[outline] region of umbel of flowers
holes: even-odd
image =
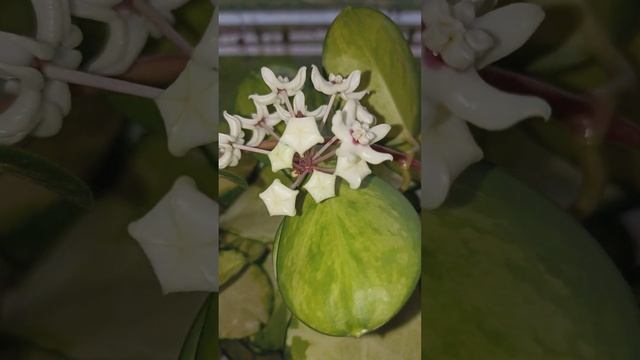
[[[367,91],[357,91],[360,84],[361,70],[354,71],[346,77],[330,74],[328,79],[323,78],[317,66],[312,66],[311,77],[314,89],[330,97],[328,103],[314,110],[308,110],[303,91],[307,75],[307,67],[301,67],[293,79],[277,75],[266,66],[261,69],[262,78],[271,90],[269,94],[256,94],[249,97],[255,104],[256,112],[249,118],[224,112],[224,117],[229,126],[229,134],[219,133],[219,169],[237,165],[244,150],[268,155],[273,172],[286,171],[294,180],[289,187],[277,179],[260,195],[271,216],[296,216],[296,200],[301,188],[307,191],[317,203],[335,196],[336,178],[343,178],[352,189],[359,189],[363,180],[372,172],[368,164],[377,164],[393,159],[392,155],[374,150],[371,146],[385,137],[392,128],[386,124],[376,124],[376,118],[361,104],[361,100],[367,95]],[[330,129],[324,127],[332,112]],[[284,123],[284,130],[280,132],[278,125]],[[333,112],[337,102],[342,105]],[[251,132],[247,140],[245,131]]]

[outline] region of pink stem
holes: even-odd
[[[157,98],[165,91],[162,89],[111,78],[59,67],[48,63],[42,63],[40,66],[41,71],[49,78],[73,84],[86,86],[120,93],[153,99]]]

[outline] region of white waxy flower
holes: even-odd
[[[71,106],[71,96],[66,83],[48,78],[32,67],[35,60],[44,61],[65,68],[75,68],[81,63],[81,54],[73,49],[82,41],[82,34],[76,26],[72,25],[68,2],[55,0],[32,1],[37,23],[35,39],[0,31],[0,46],[3,50],[0,56],[0,80],[5,84],[1,90],[15,97],[9,108],[0,114],[0,144],[10,145],[20,141],[29,134],[42,137],[55,135],[61,128],[63,118],[69,113]]]
[[[212,200],[198,190],[195,183],[191,178],[184,176],[178,179],[172,188],[148,214],[129,225],[128,230],[131,236],[138,242],[149,259],[164,293],[192,291],[203,291],[212,292],[218,290],[218,223],[218,205]]]
[[[241,129],[241,125],[240,121],[237,117],[230,115],[226,112],[223,113],[224,117],[228,124],[230,130],[229,134],[224,134],[222,133],[218,134],[219,150],[219,157],[218,159],[219,169],[223,169],[229,166],[237,166],[241,158],[242,152],[235,145],[244,143],[244,134]]]
[[[379,141],[387,135],[391,128],[389,124],[382,124],[371,127],[356,120],[356,105],[355,100],[349,100],[344,110],[337,111],[332,120],[332,131],[337,138],[341,141],[337,153],[338,157],[345,157],[354,161],[355,158],[362,159],[368,163],[377,164],[393,159],[392,155],[375,151],[371,148],[371,144]]]
[[[306,102],[305,96],[303,92],[299,92],[294,96],[293,103],[293,110],[295,117],[312,117],[318,120],[322,119],[327,109],[327,105],[323,105],[312,111],[309,111],[307,107]],[[281,118],[287,121],[294,116],[279,103],[274,103],[277,112]]]
[[[140,55],[150,35],[157,38],[161,36],[159,30],[150,22],[146,20],[127,6],[118,6],[124,1],[120,0],[70,0],[72,15],[83,18],[105,23],[108,27],[108,35],[105,45],[96,58],[92,60],[88,67],[89,71],[105,75],[116,75],[125,72]],[[172,11],[185,4],[188,0],[148,0],[148,5],[154,8],[169,22],[173,22]]]
[[[325,200],[330,198],[335,197],[335,189],[336,175],[324,173],[320,171],[314,171],[308,182],[303,186],[309,193],[317,203],[319,203]]]
[[[162,115],[167,133],[169,151],[175,156],[184,156],[191,148],[215,142],[217,130],[217,123],[215,119],[217,111],[217,77],[215,71],[195,61],[189,61],[185,69],[173,84],[160,95],[155,101]]]
[[[329,74],[329,79],[325,80],[316,66],[312,64],[312,73],[311,78],[315,89],[329,96],[340,94],[344,98],[361,99],[366,93],[366,91],[360,92],[356,92],[356,90],[360,84],[361,76],[361,71],[357,70],[352,72],[346,79],[339,75],[333,74]]]
[[[482,151],[475,143],[465,121],[487,130],[502,130],[528,118],[535,117],[550,118],[551,107],[543,99],[506,93],[489,85],[478,75],[477,70],[499,60],[522,46],[543,20],[545,14],[539,6],[525,3],[514,3],[475,17],[475,9],[487,10],[492,1],[474,1],[464,0],[452,6],[440,0],[428,2],[424,15],[426,29],[423,38],[428,49],[422,73],[424,86],[423,107],[423,161],[428,165],[423,167],[423,178],[422,205],[429,209],[437,208],[444,202],[452,182],[466,167],[482,158]],[[443,14],[448,14],[463,22],[465,29],[475,29],[483,31],[493,39],[493,44],[479,56],[475,52],[468,67],[452,59],[456,53],[448,58],[441,53],[443,62],[431,55],[438,46],[436,39],[426,32],[439,26],[438,21]]]
[[[263,201],[266,206],[268,211],[271,216],[296,216],[296,200],[299,190],[293,190],[282,184],[280,180],[276,179],[265,191],[259,194],[259,196]]]
[[[272,171],[275,172],[285,169],[292,168],[293,160],[295,154],[295,150],[282,142],[278,142],[276,146],[268,155],[271,165]]]
[[[284,143],[295,150],[298,154],[303,155],[308,150],[315,145],[324,142],[324,139],[320,133],[316,120],[312,117],[305,117],[303,118],[294,118],[289,121],[280,141]]]
[[[279,95],[293,96],[301,90],[305,83],[306,79],[306,67],[302,66],[299,70],[297,74],[293,79],[289,80],[289,78],[281,76],[276,76],[273,71],[266,67],[261,67],[261,74],[266,84],[272,91],[272,93]]]
[[[337,163],[335,171],[335,175],[340,177],[347,181],[352,189],[357,189],[361,186],[362,180],[372,173],[366,161],[357,158],[353,159],[348,157],[338,157]]]
[[[256,109],[256,113],[252,114],[252,118],[246,118],[236,115],[236,116],[240,121],[244,129],[252,130],[252,136],[246,144],[248,146],[257,146],[261,144],[268,132],[271,132],[276,125],[282,121],[282,118],[276,113],[270,114],[267,106],[255,101],[254,102]]]

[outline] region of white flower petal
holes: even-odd
[[[268,155],[271,165],[272,171],[275,172],[285,169],[289,169],[292,168],[293,160],[295,154],[295,150],[282,142],[279,142],[276,146]]]
[[[266,136],[266,130],[260,127],[254,127],[251,129],[252,133],[252,134],[251,138],[247,141],[245,145],[252,147],[256,147],[261,144]]]
[[[280,90],[284,88],[283,84],[277,77],[273,71],[267,67],[262,67],[261,70],[261,75],[263,79],[267,86],[271,89],[273,93],[277,94]]]
[[[324,139],[320,133],[315,118],[311,117],[306,117],[302,118],[293,118],[289,121],[285,130],[280,140],[295,150],[298,154],[303,155],[308,150],[315,145],[324,142]]]
[[[352,189],[357,189],[361,186],[362,180],[372,173],[366,162],[358,159],[355,161],[347,157],[343,157],[339,156],[337,162],[335,171],[335,175],[340,177],[347,181]]]
[[[174,83],[155,101],[162,115],[167,133],[170,152],[175,156],[183,156],[192,148],[214,142],[218,131],[215,119],[217,113],[217,77],[214,71],[190,61],[185,69]]]
[[[36,38],[41,41],[54,45],[58,45],[66,34],[70,22],[69,13],[69,5],[67,0],[31,0],[36,18],[37,26]]]
[[[318,68],[314,65],[312,65],[311,79],[315,89],[318,91],[323,93],[327,95],[333,95],[343,90],[340,89],[342,88],[346,89],[346,86],[339,84],[333,84],[330,82],[325,80],[321,74]]]
[[[501,130],[509,127],[522,120],[533,117],[549,118],[551,114],[551,108],[544,100],[535,97],[510,94],[499,90],[489,85],[472,69],[463,72],[459,72],[444,66],[436,70],[425,67],[423,73],[428,86],[424,89],[426,98],[442,104],[457,116],[487,130]]]
[[[309,193],[317,203],[319,203],[325,200],[330,198],[335,197],[335,188],[336,176],[331,174],[324,173],[319,171],[314,171],[310,178],[304,186],[304,187]]]
[[[126,46],[121,49],[123,55],[118,59],[109,65],[105,66],[100,69],[101,74],[106,75],[117,75],[126,72],[136,60],[139,56],[147,42],[149,34],[148,30],[145,26],[145,20],[134,14],[130,13],[123,17],[127,28],[126,32],[127,36]]]
[[[130,224],[128,229],[130,234],[140,245],[149,259],[164,293],[191,291],[203,291],[212,292],[218,290],[217,266],[218,246],[218,205],[199,191],[191,178],[184,176],[178,179],[168,194],[143,218]]]
[[[256,103],[267,106],[270,105],[276,104],[281,102],[280,96],[279,98],[277,94],[278,93],[271,93],[264,95],[259,95],[255,94],[248,97]]]
[[[465,122],[454,116],[450,116],[426,126],[423,132],[422,164],[423,163],[421,200],[422,206],[428,209],[438,208],[445,200],[454,179],[465,169],[482,158],[482,151],[476,144]]]
[[[7,78],[18,79],[20,84],[17,96],[9,108],[0,113],[0,144],[5,145],[11,145],[17,143],[29,134],[37,124],[37,116],[42,98],[41,90],[44,85],[44,80],[40,72],[30,67],[13,66],[0,63],[0,78],[9,79]]]
[[[276,179],[265,191],[259,194],[259,196],[263,201],[266,206],[268,211],[271,216],[296,216],[296,198],[300,190],[292,190],[281,183],[279,179]]]
[[[43,60],[50,60],[54,55],[54,48],[47,44],[22,36],[0,31],[0,47],[3,51],[0,54],[0,62],[10,65],[21,66],[30,66],[34,57]]]
[[[545,18],[545,14],[543,10],[539,5],[526,3],[515,3],[493,10],[478,18],[474,22],[473,27],[485,31],[495,39],[496,43],[480,60],[477,65],[479,69],[495,62],[510,54],[522,46],[531,36]]]
[[[78,0],[72,2],[71,10],[74,16],[89,19],[95,21],[102,22],[108,25],[108,36],[103,49],[91,62],[88,67],[89,71],[101,73],[102,69],[106,67],[111,66],[118,61],[125,55],[128,39],[128,29],[125,21],[116,11],[111,8],[85,2],[85,1]]]
[[[240,117],[231,115],[227,112],[225,112],[227,111],[223,112],[223,116],[227,122],[229,127],[229,133],[232,138],[240,138],[243,136],[242,127],[242,123],[240,119]]]
[[[37,137],[48,137],[56,135],[60,130],[62,126],[64,114],[62,113],[62,109],[54,103],[45,101],[42,105],[40,111],[40,120],[38,125],[33,131],[33,135]]]
[[[288,96],[293,96],[300,91],[304,85],[306,81],[306,71],[307,69],[305,65],[298,70],[298,72],[295,77],[287,84],[285,84],[285,88]]]

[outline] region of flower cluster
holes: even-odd
[[[522,3],[513,3],[491,11],[496,2],[491,0],[429,0],[424,8],[424,24],[423,41],[425,49],[423,72],[424,91],[423,104],[423,143],[422,206],[431,209],[440,206],[445,200],[452,182],[469,165],[483,158],[483,153],[476,144],[466,122],[487,130],[503,130],[522,120],[533,117],[550,118],[552,108],[544,101],[534,97],[508,94],[487,84],[479,75],[477,71],[501,59],[521,47],[534,32],[544,18],[544,11],[537,5]]]
[[[18,142],[31,133],[41,137],[55,135],[60,129],[63,117],[67,115],[71,107],[71,97],[68,85],[64,82],[50,78],[33,65],[45,62],[66,68],[76,68],[80,63],[83,56],[75,49],[82,40],[82,34],[78,27],[72,24],[69,4],[66,0],[60,1],[32,1],[36,20],[36,32],[34,38],[0,31],[0,86],[0,92],[9,96],[12,100],[6,109],[0,113],[0,145],[10,145]]]
[[[316,90],[330,97],[329,103],[313,110],[308,109],[303,91],[307,75],[307,67],[302,67],[292,79],[274,74],[269,68],[263,67],[261,71],[262,78],[271,90],[268,94],[250,96],[257,111],[249,118],[224,112],[224,117],[229,127],[229,134],[219,133],[219,169],[237,165],[244,150],[268,155],[273,172],[288,171],[295,180],[291,186],[286,186],[279,180],[275,180],[260,196],[272,216],[280,215],[295,216],[298,188],[309,175],[308,181],[302,186],[318,203],[335,196],[336,177],[343,178],[353,190],[359,188],[364,178],[371,174],[370,164],[378,164],[394,158],[390,155],[373,149],[372,145],[385,137],[392,127],[386,124],[376,124],[376,118],[359,102],[367,95],[366,91],[357,92],[362,74],[358,69],[345,77],[333,73],[325,80],[316,66],[312,66],[311,79]],[[343,105],[332,114],[330,132],[324,127],[337,99]],[[245,130],[252,135],[245,141]]]

